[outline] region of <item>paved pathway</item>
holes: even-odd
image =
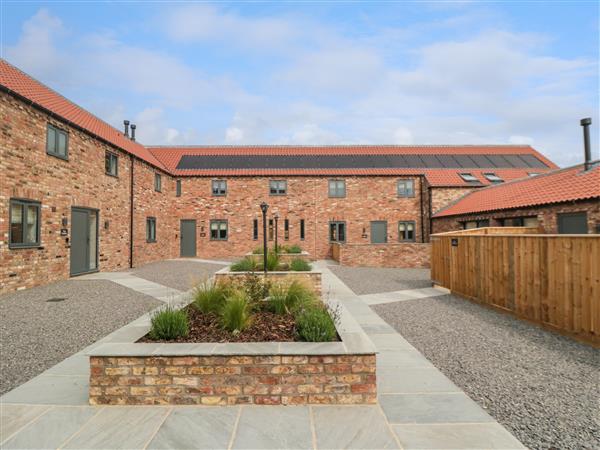
[[[426,298],[445,295],[450,292],[444,288],[422,288],[420,289],[413,289],[382,293],[361,295],[360,297],[367,305],[373,305],[397,302],[400,301],[413,300],[421,298]]]
[[[136,407],[87,407],[88,362],[84,354],[76,354],[34,379],[0,398],[0,441],[2,448],[234,448],[238,449],[279,448],[524,448],[519,442],[444,376],[424,357],[376,314],[328,269],[325,261],[314,265],[323,270],[324,292],[344,303],[381,352],[377,356],[379,405],[336,406]],[[107,276],[113,281],[165,301],[179,301],[184,294],[166,293],[163,286],[125,274],[95,274],[95,278]],[[150,319],[146,315],[96,343],[107,342],[131,332]]]

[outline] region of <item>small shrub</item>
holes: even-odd
[[[267,256],[267,270],[270,271],[275,271],[279,268],[279,264],[280,260],[278,254],[274,252],[269,252]]]
[[[261,275],[252,272],[245,275],[243,279],[239,285],[239,289],[243,290],[247,295],[251,302],[256,303],[264,299],[268,294],[271,285],[270,281],[266,279]]]
[[[297,315],[296,320],[297,331],[300,338],[305,341],[312,342],[324,342],[334,340],[337,334],[334,322],[325,308],[317,306],[313,306],[304,309]]]
[[[217,284],[213,282],[207,281],[195,287],[193,295],[194,295],[194,300],[193,304],[201,313],[213,313],[218,314],[223,306],[226,297],[228,293],[229,289],[225,284]]]
[[[242,291],[235,291],[227,297],[222,309],[221,316],[223,328],[235,334],[239,333],[248,327],[251,322],[251,309],[247,294]]]
[[[185,310],[174,309],[173,307],[168,306],[154,313],[151,319],[151,329],[149,333],[150,337],[155,340],[172,340],[181,337],[187,336],[189,331],[188,320],[187,314]]]
[[[229,269],[234,272],[241,272],[246,271],[250,272],[255,271],[260,269],[259,263],[254,260],[255,259],[250,257],[246,257],[241,260],[232,264]]]
[[[315,302],[316,297],[312,290],[299,281],[295,280],[287,286],[284,284],[275,284],[269,291],[269,296],[267,304],[267,309],[277,314],[295,313],[301,309],[311,307]]]
[[[308,262],[304,260],[299,258],[296,258],[291,261],[290,266],[290,270],[295,271],[308,271],[312,270],[312,266]]]
[[[267,309],[272,312],[276,314],[285,314],[289,312],[287,301],[287,288],[281,284],[277,284],[270,289],[269,294],[267,305]]]
[[[287,252],[290,253],[294,254],[298,254],[302,253],[302,250],[300,246],[296,245],[291,245],[293,246],[288,247]]]

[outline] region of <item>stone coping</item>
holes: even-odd
[[[191,356],[262,355],[266,356],[283,355],[356,355],[374,354],[378,353],[374,345],[356,320],[340,301],[324,297],[323,302],[339,313],[339,320],[336,324],[336,328],[341,341],[331,342],[273,342],[223,343],[136,343],[136,341],[148,333],[150,329],[150,321],[151,313],[111,334],[109,340],[98,344],[85,353],[89,356],[132,356]],[[173,306],[178,307],[184,307],[191,303],[191,296]],[[322,273],[315,270],[308,272],[296,272],[298,273]],[[228,272],[228,267],[218,272]],[[290,273],[288,272],[269,272],[273,273]],[[246,272],[231,272],[241,274]]]
[[[295,256],[304,257],[308,257],[310,254],[306,251],[301,251],[300,253],[296,253],[280,252],[277,254],[280,256],[292,257]],[[263,253],[257,253],[249,252],[244,255],[245,256],[263,256]]]
[[[311,270],[305,271],[294,271],[290,270],[284,271],[268,271],[267,274],[281,275],[282,274],[317,274],[322,275],[322,271],[318,270],[313,267]],[[231,271],[229,266],[219,270],[219,271],[215,272],[215,276],[219,274],[223,274],[242,275],[253,273],[257,275],[264,275],[264,272],[262,270],[253,272],[247,271]]]

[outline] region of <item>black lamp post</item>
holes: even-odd
[[[278,251],[278,221],[279,217],[277,213],[274,216],[275,234],[275,252],[277,255]]]
[[[268,208],[268,204],[261,202],[260,207],[262,212],[263,220],[263,266],[264,272],[266,275],[267,271],[267,231],[266,216]]]

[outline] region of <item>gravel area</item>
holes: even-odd
[[[378,305],[373,309],[427,357],[436,366],[528,447],[534,449],[600,449],[600,350],[547,331],[528,323],[451,295],[438,297]]]
[[[187,260],[168,260],[151,263],[132,270],[133,275],[175,289],[186,291],[194,286],[210,277],[217,271],[226,266],[219,264],[212,264]]]
[[[0,297],[0,395],[23,383],[108,334],[134,320],[150,310],[160,305],[160,301],[106,280],[68,280],[45,286],[7,294]],[[48,300],[64,298],[64,301],[47,302]]]
[[[380,268],[352,267],[332,265],[327,267],[358,295],[374,294],[379,293],[410,289],[418,289],[432,286],[429,269],[414,269]]]

